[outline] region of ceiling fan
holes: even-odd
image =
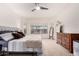
[[[48,10],[48,8],[46,7],[40,6],[39,3],[35,3],[35,8],[33,9],[32,10],[33,13],[35,10]]]

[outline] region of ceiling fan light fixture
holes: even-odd
[[[36,10],[48,10],[48,8],[46,7],[40,6],[39,3],[35,3],[35,6],[33,10],[32,8],[32,12],[34,12]]]
[[[37,5],[36,10],[40,10],[40,7],[38,6]]]

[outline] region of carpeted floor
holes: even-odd
[[[72,56],[71,52],[70,54],[69,51],[67,50],[63,47],[58,44],[57,44],[55,40],[47,39],[43,39],[42,42],[43,52],[43,56]]]

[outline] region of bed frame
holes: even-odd
[[[16,52],[10,51],[12,52],[8,51],[8,42],[10,41],[7,41],[7,51],[2,51],[0,52],[4,55],[10,55],[8,56],[12,55],[10,56],[14,55],[12,56],[16,55],[15,56],[19,55],[23,56],[21,55],[30,55],[34,56],[38,55],[37,52],[32,51],[34,52],[27,52],[29,51],[23,52]],[[19,31],[19,29],[15,27],[10,27],[0,26],[0,34],[13,32],[18,31]],[[6,41],[5,40],[5,42],[6,42]],[[33,48],[33,50],[34,50],[34,49]]]
[[[12,27],[0,26],[0,34],[8,33],[18,31],[19,29],[15,27]],[[0,51],[0,54],[5,55],[3,54],[8,53],[8,41],[0,40],[2,42],[7,43],[7,47],[6,45],[7,49],[6,53],[5,51]],[[0,42],[0,44],[1,44],[1,43]]]

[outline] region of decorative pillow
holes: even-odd
[[[25,36],[23,32],[16,32],[22,35],[23,36]]]
[[[17,32],[13,32],[12,34],[14,37],[14,39],[18,39],[23,37],[23,35]]]
[[[1,34],[0,36],[3,40],[8,41],[13,39],[14,38],[12,34],[13,33],[4,33],[6,34]]]

